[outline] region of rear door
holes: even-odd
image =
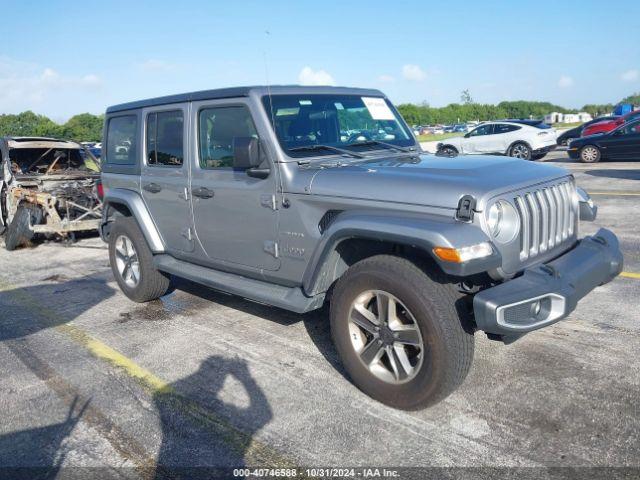
[[[168,251],[183,252],[193,251],[195,244],[188,192],[189,162],[185,161],[189,154],[186,141],[188,129],[188,104],[181,104],[143,109],[144,140],[144,162],[141,169],[141,178],[142,196]]]
[[[494,137],[494,151],[500,153],[506,153],[511,144],[519,139],[518,131],[522,128],[515,125],[499,123],[495,125],[493,139]]]

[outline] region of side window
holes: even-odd
[[[492,133],[492,129],[493,125],[489,124],[490,125],[483,125],[477,128],[470,133],[470,136],[476,136],[489,135]]]
[[[146,145],[147,164],[154,166],[171,166],[178,167],[182,165],[184,157],[183,150],[183,112],[179,110],[177,111],[157,112],[151,113],[147,116]]]
[[[233,166],[233,138],[238,137],[257,137],[256,129],[249,110],[244,106],[230,106],[226,107],[205,108],[199,112],[199,160],[201,168],[229,168]]]
[[[502,124],[496,124],[494,128],[494,134],[502,134],[511,132],[519,129],[521,128],[514,125]]]
[[[634,123],[626,124],[621,130],[621,134],[624,135],[636,135],[640,134],[640,122],[636,122]]]
[[[137,115],[125,115],[110,118],[108,123],[107,132],[106,159],[106,163],[122,165],[134,165],[136,162],[136,149],[137,143],[136,139],[137,129]]]

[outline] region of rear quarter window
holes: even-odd
[[[120,165],[135,165],[138,140],[138,116],[134,114],[129,115],[115,116],[110,118],[107,125],[106,146],[105,158],[107,164]]]

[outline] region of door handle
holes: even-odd
[[[143,186],[143,189],[151,193],[158,193],[162,190],[160,186],[158,184],[154,183],[150,183]]]
[[[205,187],[197,187],[199,188],[192,189],[192,194],[196,197],[203,199],[208,199],[213,197],[215,192]]]

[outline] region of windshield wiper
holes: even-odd
[[[303,151],[309,151],[326,150],[331,151],[345,155],[348,155],[357,158],[365,158],[365,156],[352,151],[328,145],[318,144],[313,144],[315,145],[310,145],[291,148],[288,150],[292,152]]]
[[[407,148],[398,146],[388,143],[376,140],[365,140],[367,141],[354,142],[345,146],[365,146],[378,145],[383,146],[387,148],[392,149],[406,153],[413,153],[414,149],[412,148]]]

